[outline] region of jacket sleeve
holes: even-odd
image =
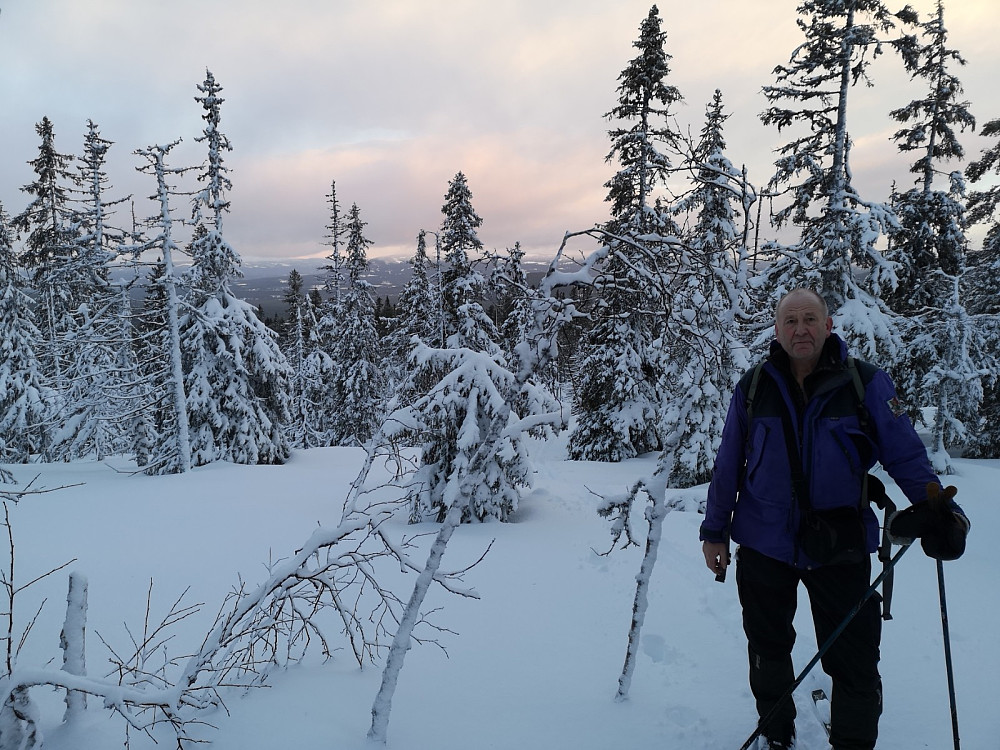
[[[928,483],[941,483],[930,463],[925,446],[899,403],[895,389],[889,376],[883,370],[878,370],[867,387],[865,394],[865,402],[875,429],[879,461],[912,504],[926,499],[926,488]]]
[[[724,426],[719,450],[716,458],[706,504],[705,519],[701,525],[699,538],[703,541],[722,542],[727,539],[732,516],[735,506],[746,458],[745,453],[747,418],[745,399],[741,388],[737,387],[732,397]]]

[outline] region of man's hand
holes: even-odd
[[[703,552],[707,567],[716,575],[717,580],[724,581],[727,568],[730,561],[730,555],[728,545],[721,542],[711,542],[705,541],[703,544]]]
[[[942,490],[935,482],[927,485],[927,500],[917,503],[895,514],[889,519],[888,530],[890,537],[898,543],[907,544],[917,538],[921,538],[921,545],[926,555],[939,560],[955,560],[965,552],[966,538],[970,525],[966,517],[952,508],[951,501],[958,492],[952,485]]]

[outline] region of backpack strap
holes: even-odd
[[[848,355],[846,359],[846,367],[851,375],[855,390],[859,400],[863,402],[865,393],[865,387],[861,379],[859,371],[854,356]]]
[[[747,422],[748,426],[753,417],[753,406],[757,391],[761,375],[765,362],[763,359],[754,368],[745,401],[747,417]]]
[[[860,374],[855,358],[849,354],[846,360],[846,366],[851,377],[857,399],[857,414],[860,426],[865,434],[871,438],[873,434],[871,419],[870,414],[865,404],[865,387]]]

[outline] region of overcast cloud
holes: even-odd
[[[150,212],[143,199],[154,190],[150,178],[135,173],[135,149],[184,138],[171,157],[173,166],[201,164],[201,107],[193,99],[209,68],[223,89],[222,125],[235,150],[226,156],[234,186],[226,236],[245,259],[322,256],[331,180],[343,207],[358,203],[375,255],[411,255],[419,229],[436,230],[448,181],[459,171],[465,172],[484,223],[479,235],[488,248],[508,248],[518,241],[532,254],[551,255],[566,231],[581,230],[607,219],[604,184],[615,168],[605,163],[608,124],[603,116],[616,102],[617,76],[635,53],[632,43],[652,3],[642,0],[271,0],[0,0],[0,200],[10,215],[22,210],[28,199],[18,188],[34,179],[28,161],[37,155],[35,124],[47,115],[54,123],[58,150],[78,154],[89,118],[114,145],[108,157],[113,197],[133,193],[141,216]],[[800,40],[793,0],[665,0],[659,4],[673,71],[669,80],[687,100],[677,113],[680,124],[697,132],[714,88],[721,88],[729,118],[726,132],[731,160],[748,165],[751,180],[764,184],[781,137],[756,119],[766,104],[759,91]],[[855,179],[868,198],[884,201],[893,180],[908,188],[907,162],[887,139],[896,128],[885,114],[919,94],[887,55],[876,70],[877,88],[859,93],[850,107]],[[1000,54],[995,38],[1000,12],[995,0],[948,0],[945,19],[951,43],[970,63],[958,73],[980,124],[1000,116],[995,82]],[[969,134],[963,139],[970,157],[977,158],[985,142]],[[911,1],[923,14],[933,11],[933,0]]]

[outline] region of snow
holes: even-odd
[[[656,468],[655,454],[613,464],[565,460],[565,438],[529,443],[537,469],[533,489],[526,491],[512,522],[472,524],[458,527],[444,555],[443,569],[463,569],[493,544],[485,558],[464,580],[481,598],[463,598],[432,588],[423,610],[438,607],[439,645],[416,645],[408,654],[393,701],[386,745],[393,750],[605,750],[612,747],[737,749],[754,728],[755,714],[746,681],[746,649],[733,575],[721,586],[705,567],[697,537],[699,515],[675,510],[666,516],[629,698],[616,703],[642,550],[637,547],[601,555],[611,547],[610,524],[596,514],[602,495],[620,494]],[[9,467],[20,482],[62,490],[27,497],[10,509],[16,548],[16,574],[22,583],[75,557],[75,563],[22,592],[15,615],[19,633],[43,599],[48,599],[20,657],[17,669],[57,668],[69,571],[86,577],[89,587],[86,666],[92,678],[102,678],[110,668],[101,638],[127,651],[124,625],[141,635],[151,579],[153,621],[162,616],[186,588],[185,603],[206,605],[176,626],[172,654],[197,652],[225,595],[242,579],[252,588],[268,577],[267,562],[292,556],[318,528],[338,526],[347,489],[365,458],[358,448],[296,450],[284,466],[241,466],[216,462],[179,476],[132,474],[126,460]],[[380,664],[359,668],[348,647],[324,663],[318,654],[272,675],[269,688],[225,694],[226,708],[204,717],[218,728],[207,735],[216,750],[264,748],[370,750],[371,709],[382,677]],[[1000,660],[995,636],[1000,610],[996,586],[999,563],[990,546],[991,532],[1000,522],[1000,508],[990,492],[1000,479],[1000,462],[955,459],[957,495],[974,523],[965,557],[944,565],[962,743],[973,750],[997,747],[1000,723],[993,693]],[[935,564],[914,546],[897,565],[892,620],[884,625],[882,664],[885,695],[879,750],[952,747]],[[32,689],[49,750],[102,750],[123,742],[124,724],[93,700],[77,723],[61,726],[65,696],[45,687]],[[818,667],[798,691],[800,750],[827,748],[808,703],[811,688],[831,686]],[[817,648],[804,602],[797,617],[796,666],[804,666]],[[406,525],[405,513],[387,529],[395,539],[421,532],[419,561],[433,542],[437,524]],[[411,572],[396,591],[405,602],[417,576]],[[131,748],[154,748],[153,742],[132,732]],[[905,502],[886,477],[893,498]]]

